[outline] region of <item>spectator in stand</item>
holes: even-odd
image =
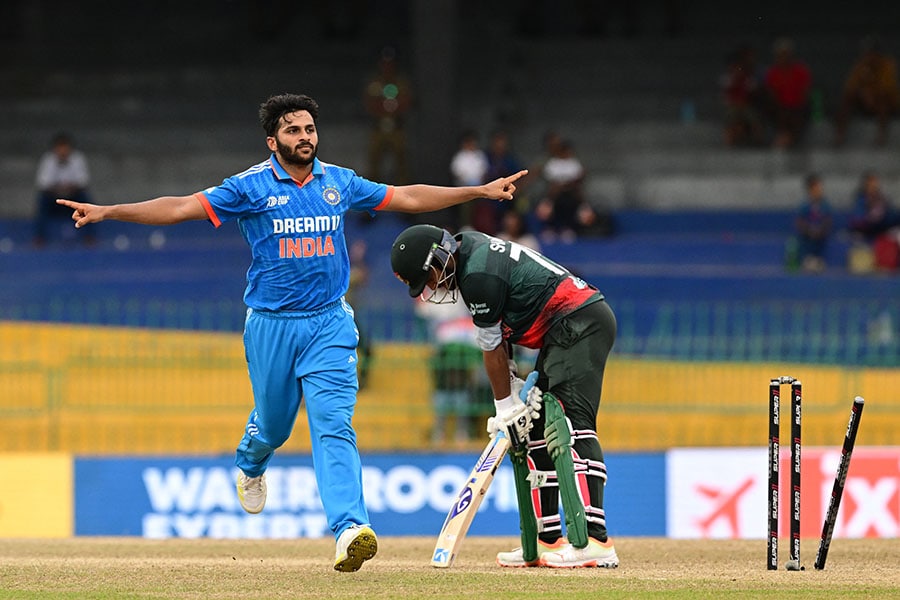
[[[516,173],[525,168],[520,160],[512,150],[508,134],[505,130],[495,130],[490,137],[487,154],[488,165],[487,174],[489,178],[499,173]]]
[[[385,163],[389,161],[393,168],[393,180],[401,185],[409,182],[405,127],[405,119],[413,105],[413,95],[411,82],[401,71],[397,63],[396,50],[392,47],[384,47],[381,52],[376,71],[365,85],[363,97],[365,109],[372,119],[369,141],[368,166],[368,178],[375,181],[383,181]]]
[[[41,156],[36,176],[37,198],[37,212],[34,226],[33,239],[35,246],[42,246],[46,244],[51,226],[55,224],[70,223],[71,210],[56,203],[56,199],[60,198],[87,203],[91,202],[89,191],[90,176],[86,156],[80,151],[76,149],[73,138],[67,133],[57,133],[52,140],[50,149]],[[85,243],[91,243],[95,240],[92,234],[79,232]]]
[[[544,167],[551,158],[555,148],[562,140],[562,136],[556,131],[551,129],[545,131],[541,139],[541,154],[532,161],[528,168],[528,174],[520,180],[521,185],[531,191],[522,199],[517,200],[521,203],[523,216],[526,221],[527,228],[536,235],[540,234],[545,226],[538,215],[538,207],[548,188],[548,184],[543,175]]]
[[[839,146],[845,143],[847,130],[851,117],[858,114],[874,117],[877,123],[875,145],[884,145],[887,141],[890,118],[900,111],[900,87],[898,83],[897,66],[895,58],[884,51],[881,40],[874,36],[868,36],[861,42],[861,54],[846,78],[839,108],[835,120],[835,144]]]
[[[487,153],[488,166],[486,178],[490,179],[498,173],[516,173],[525,168],[522,162],[512,150],[508,133],[504,130],[498,128],[490,135]],[[517,209],[522,210],[527,210],[528,202],[528,197],[520,192],[515,205],[511,203],[491,203],[494,216],[495,230],[502,225],[503,218],[506,212]],[[520,186],[521,191],[524,186]]]
[[[544,132],[541,141],[541,147],[542,153],[529,168],[529,175],[525,178],[534,177],[539,177],[546,163],[552,158],[558,147],[562,143],[563,139],[561,135],[558,131],[550,129]]]
[[[764,143],[763,104],[761,96],[763,90],[757,64],[755,49],[748,43],[743,43],[729,55],[725,70],[720,78],[720,82],[725,108],[724,142],[729,146],[752,145],[758,146]]]
[[[540,227],[540,237],[548,243],[558,239],[566,243],[574,242],[578,234],[590,230],[597,222],[597,215],[587,201],[584,190],[585,172],[584,166],[576,154],[572,142],[551,134],[545,140],[549,156],[540,172],[546,186],[544,197],[540,200],[535,208],[535,215]]]
[[[805,181],[806,194],[795,219],[795,228],[798,244],[798,251],[797,256],[804,270],[814,272],[819,272],[825,269],[826,264],[824,254],[833,228],[833,212],[829,203],[824,194],[824,186],[820,177],[816,174],[809,174]]]
[[[893,227],[900,224],[897,214],[892,207],[889,199],[882,190],[880,179],[873,171],[868,171],[863,174],[855,199],[853,210],[850,218],[849,225],[850,230],[868,242],[872,242]]]
[[[793,41],[788,38],[780,38],[773,45],[774,62],[766,71],[764,82],[768,95],[772,120],[775,132],[774,146],[778,148],[793,148],[801,141],[809,122],[811,110],[811,95],[812,75],[808,66],[796,56]]]
[[[488,157],[481,147],[478,134],[473,130],[465,130],[460,137],[459,146],[451,160],[450,173],[454,185],[479,185],[484,182],[488,171]],[[493,236],[496,231],[496,223],[492,221],[494,212],[489,209],[485,209],[482,202],[477,200],[465,207],[458,207],[460,227],[470,227]]]
[[[526,221],[521,213],[514,209],[508,209],[502,216],[500,231],[497,233],[497,237],[504,240],[515,242],[534,251],[540,252],[541,248],[538,239],[528,231]]]
[[[459,147],[451,159],[450,170],[453,182],[460,185],[478,185],[483,182],[488,170],[488,157],[480,146],[478,134],[473,130],[467,130],[460,136]]]

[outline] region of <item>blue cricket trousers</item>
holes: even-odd
[[[337,537],[352,524],[369,524],[363,493],[361,465],[355,432],[351,424],[358,388],[356,350],[359,338],[351,307],[343,299],[316,311],[307,313],[282,311],[276,312],[248,310],[244,333],[244,344],[255,405],[236,453],[235,463],[247,476],[256,477],[264,472],[275,450],[286,442],[292,431],[302,399],[305,403],[311,437],[312,455],[319,493],[330,528]]]

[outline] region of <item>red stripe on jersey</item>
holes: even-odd
[[[217,229],[222,223],[218,216],[216,215],[214,210],[206,195],[201,192],[194,193],[194,195],[202,205],[209,219]]]
[[[393,196],[394,192],[394,186],[387,186],[387,191],[383,199],[373,210],[377,211],[385,209],[390,202]]]
[[[551,326],[561,316],[567,315],[584,304],[592,296],[597,293],[595,289],[588,287],[578,287],[572,277],[567,277],[559,284],[554,293],[541,310],[535,320],[526,332],[514,343],[533,349],[542,348],[544,336]],[[504,338],[508,338],[510,332],[504,331]]]

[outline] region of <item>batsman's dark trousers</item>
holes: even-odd
[[[617,325],[614,313],[605,300],[589,304],[564,317],[547,332],[534,368],[539,372],[538,386],[553,393],[561,403],[574,431],[574,450],[587,467],[589,472],[605,471],[602,449],[597,436],[597,418],[606,363],[616,337]],[[579,483],[587,488],[590,506],[587,511],[589,535],[602,541],[607,537],[603,500],[604,478],[597,476],[587,476]],[[557,488],[541,488],[542,514],[548,514],[558,508]],[[544,446],[531,452],[536,469],[553,471],[554,466]],[[544,417],[543,410],[531,433],[532,438],[543,437]]]

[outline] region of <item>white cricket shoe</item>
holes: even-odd
[[[363,563],[376,555],[378,546],[377,539],[374,531],[368,525],[353,525],[341,533],[337,540],[334,569],[341,572],[354,572],[360,569]]]
[[[263,509],[265,505],[267,493],[267,488],[264,474],[257,477],[248,477],[241,470],[238,475],[237,484],[237,491],[240,502],[244,510],[249,513],[254,514],[260,513]]]
[[[542,566],[541,559],[542,555],[546,553],[555,551],[560,549],[567,545],[566,538],[561,538],[552,544],[547,544],[539,539],[537,543],[538,558],[533,561],[525,561],[523,555],[523,549],[519,547],[509,552],[501,552],[496,555],[496,563],[502,567],[512,567],[516,568],[527,567],[535,567]]]
[[[558,550],[542,554],[540,559],[543,566],[555,568],[569,568],[590,567],[613,568],[618,567],[619,561],[611,538],[604,543],[589,537],[587,546],[583,548],[576,548],[569,544]]]

